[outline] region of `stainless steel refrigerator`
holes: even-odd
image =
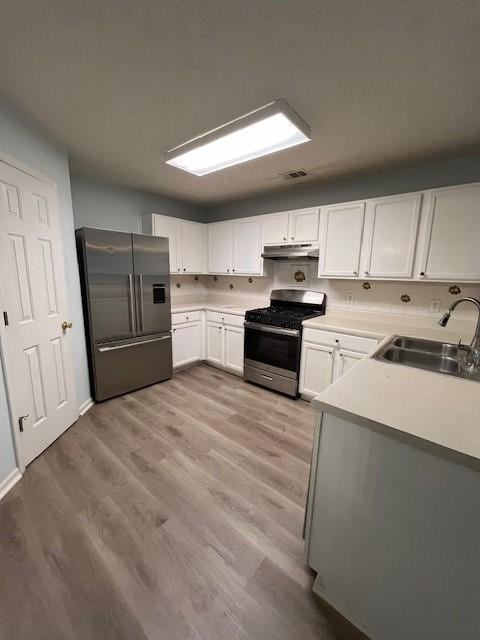
[[[87,338],[92,395],[97,402],[170,378],[172,374],[172,352],[168,239],[152,236],[102,230],[90,228],[81,228],[76,231],[77,250],[81,279],[84,314]]]

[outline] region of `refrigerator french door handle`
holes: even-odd
[[[101,353],[113,351],[135,347],[142,345],[171,339],[171,335],[166,335],[161,337],[137,342],[133,342],[125,344],[108,347],[101,347],[97,349]]]
[[[139,291],[139,313],[140,331],[144,333],[144,303],[143,280],[143,274],[139,273],[138,275]]]
[[[128,276],[129,290],[129,306],[130,326],[132,334],[136,333],[135,332],[135,304],[134,300],[133,279],[133,274],[129,272]]]

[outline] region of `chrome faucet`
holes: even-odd
[[[443,315],[438,322],[439,326],[446,327],[451,316],[451,314],[460,303],[467,302],[471,303],[477,308],[478,316],[475,333],[471,343],[469,346],[459,344],[459,348],[466,350],[467,354],[465,364],[469,370],[474,370],[480,367],[480,300],[472,297],[465,297],[456,300]]]

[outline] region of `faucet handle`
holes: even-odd
[[[461,342],[461,339],[460,339],[457,346],[458,350],[463,351],[468,351],[471,349],[470,345],[466,345]]]

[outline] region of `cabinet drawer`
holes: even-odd
[[[191,322],[198,322],[201,318],[201,311],[190,311],[192,312],[172,313],[172,325],[176,325]]]
[[[305,328],[303,332],[303,340],[310,343],[341,348],[362,353],[367,353],[374,348],[377,343],[376,339],[367,338],[340,333],[318,330],[309,328]]]
[[[207,311],[207,321],[215,322],[220,323],[227,324],[233,326],[243,326],[244,322],[244,316],[234,315],[235,314],[222,313],[211,311]]]

